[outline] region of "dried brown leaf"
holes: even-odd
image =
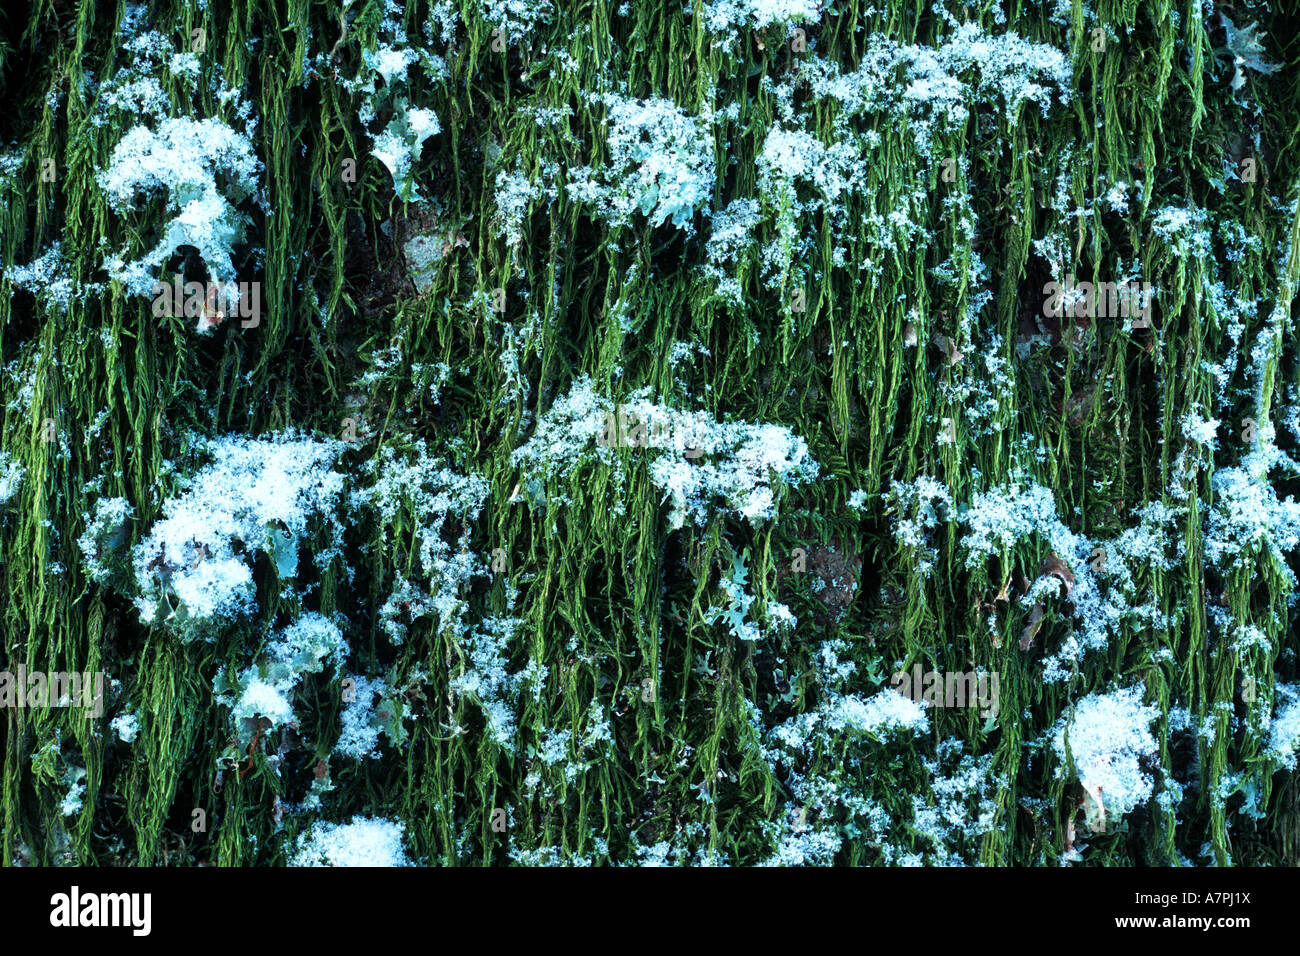
[[[1067,598],[1075,583],[1075,577],[1067,564],[1053,552],[1044,561],[1040,570],[1040,576],[1049,575],[1054,575],[1061,581],[1064,589],[1061,596]]]
[[[1029,622],[1023,630],[1019,644],[1021,651],[1028,651],[1041,625],[1041,621],[1044,615],[1044,610],[1041,603],[1036,602],[1031,612]]]

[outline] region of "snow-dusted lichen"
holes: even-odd
[[[432,110],[414,107],[404,104],[397,109],[386,127],[375,138],[372,153],[379,159],[392,175],[397,196],[407,201],[417,201],[421,198],[412,176],[412,165],[420,159],[424,141],[441,131],[441,126]]]
[[[715,169],[713,139],[704,120],[689,115],[668,100],[659,98],[640,100],[608,94],[593,98],[607,107],[609,165],[599,171],[588,167],[573,170],[567,188],[574,201],[593,203],[601,216],[615,226],[630,223],[633,211],[639,211],[652,225],[671,224],[692,233],[690,222],[697,209],[707,208],[714,187]]]
[[[341,716],[343,726],[333,752],[342,756],[357,759],[381,757],[378,745],[381,732],[393,745],[400,745],[405,739],[401,721],[401,710],[399,702],[386,681],[379,678],[371,679],[357,675],[351,678],[353,683],[345,694],[345,706]]]
[[[227,681],[223,672],[214,682],[214,691],[218,699],[232,707],[232,721],[242,737],[247,739],[258,727],[258,718],[269,721],[266,731],[295,722],[293,707],[294,691],[307,674],[320,673],[327,668],[337,677],[348,652],[348,647],[338,626],[318,613],[308,612],[275,634],[258,661],[243,670],[233,683]]]

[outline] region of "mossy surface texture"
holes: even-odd
[[[1294,332],[1300,264],[1297,14],[1290,2],[849,0],[306,2],[37,2],[5,9],[0,184],[0,687],[0,853],[9,865],[755,865],[1263,865],[1299,863],[1300,664],[1296,657],[1300,364]],[[103,675],[98,707],[34,691],[32,672]]]

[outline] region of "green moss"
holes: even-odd
[[[1085,860],[1116,864],[1206,862],[1295,863],[1294,772],[1276,768],[1259,725],[1278,681],[1295,682],[1294,558],[1261,551],[1230,572],[1205,561],[1206,513],[1181,511],[1174,565],[1134,575],[1168,627],[1125,625],[1064,684],[1043,680],[1043,661],[1076,627],[1064,601],[1046,608],[1030,652],[1018,648],[1034,607],[996,596],[1040,575],[1051,548],[1034,534],[968,568],[960,507],[1013,479],[1049,488],[1069,529],[1102,542],[1137,524],[1132,509],[1184,493],[1210,507],[1215,469],[1241,464],[1243,420],[1275,423],[1278,446],[1293,453],[1300,370],[1292,326],[1300,260],[1294,27],[1289,18],[1252,3],[1235,26],[1259,22],[1266,54],[1240,87],[1198,0],[1077,4],[950,5],[955,22],[913,3],[843,3],[804,29],[809,49],[796,53],[776,26],[720,38],[675,4],[604,2],[556,11],[498,51],[478,3],[438,3],[457,23],[451,39],[420,2],[390,16],[379,3],[337,9],[239,0],[226,4],[155,4],[150,25],[179,54],[204,30],[197,84],[166,71],[158,77],[171,116],[236,122],[218,92],[229,83],[249,105],[264,205],[230,192],[249,233],[231,258],[239,279],[261,283],[260,324],[225,320],[207,337],[104,275],[109,250],[147,255],[171,218],[159,201],[122,212],[97,183],[133,118],[102,114],[85,78],[107,84],[124,65],[117,13],[93,3],[35,5],[16,45],[0,44],[10,110],[0,135],[0,266],[28,265],[60,242],[57,296],[0,278],[0,461],[23,476],[0,509],[0,623],[5,668],[103,670],[116,682],[98,723],[67,710],[7,710],[1,794],[4,862],[282,864],[315,820],[399,819],[413,859],[431,863],[763,861],[788,842],[830,862],[878,863],[915,853],[1000,864],[1054,864],[1065,851],[1082,792],[1045,741],[1079,698],[1140,679],[1160,712],[1154,777],[1186,786],[1177,807],[1155,801],[1088,842]],[[434,532],[482,565],[457,591],[468,627],[388,603],[402,580],[430,584],[419,550],[430,519],[416,507],[350,515],[341,553],[285,590],[288,554],[253,561],[257,612],[194,644],[139,620],[122,567],[99,574],[78,549],[103,498],[130,504],[123,543],[97,525],[104,552],[138,546],[199,465],[192,436],[267,435],[293,426],[349,442],[339,467],[358,491],[376,479],[366,466],[420,447],[456,475],[481,477],[487,489],[478,514],[457,513]],[[675,529],[647,447],[620,448],[576,471],[551,475],[511,457],[583,375],[613,403],[644,387],[657,403],[724,421],[775,423],[806,441],[818,480],[776,490],[777,518],[754,524],[719,506]],[[330,757],[345,706],[338,680],[308,674],[294,693],[299,725],[240,746],[213,680],[249,667],[272,632],[307,610],[346,621],[350,671],[403,689],[398,746],[371,760]],[[816,59],[852,74],[882,33],[893,48],[944,48],[964,20],[1066,53],[1074,84],[1043,108],[976,85],[984,66],[955,67],[966,117],[865,108],[817,92]],[[569,171],[613,162],[606,97],[662,101],[707,125],[712,195],[613,225],[566,188]],[[991,728],[974,712],[940,708],[917,739],[822,742],[796,770],[769,752],[771,728],[844,694],[875,694],[896,664],[965,671],[972,663],[1001,671],[1001,716]],[[1040,315],[1047,247],[1064,250],[1061,271],[1102,282],[1131,274],[1159,288],[1151,330],[1102,316],[1073,331]],[[780,189],[759,167],[774,126],[848,149],[842,192],[798,176]],[[948,806],[947,782],[978,763],[993,817],[943,850],[926,838],[912,805]],[[944,484],[956,505],[927,531],[932,569],[898,535],[888,491],[926,476]],[[499,654],[513,736],[503,747],[468,680],[485,626],[509,628]],[[728,625],[722,576],[743,555],[754,609],[785,604],[799,624],[744,642]],[[723,259],[709,256],[710,213],[749,199],[762,214]],[[429,205],[404,202],[374,147],[385,128],[411,141],[409,183]],[[391,103],[367,53],[404,45],[427,52]],[[1153,225],[1166,208],[1206,210],[1210,254],[1198,253]],[[439,133],[422,138],[367,99],[436,115]],[[1217,450],[1187,442],[1187,415],[1221,420]],[[1265,634],[1265,645],[1237,649],[1218,622],[1225,616]],[[174,255],[164,268],[200,282],[219,265]],[[117,741],[106,722],[129,710],[141,719],[135,742]],[[822,654],[830,645],[857,669],[838,690]],[[71,784],[86,787],[79,813],[61,813]],[[1127,211],[1100,200],[1125,182]],[[191,832],[191,808],[207,809],[208,831]],[[506,833],[492,828],[494,808],[512,811]],[[1295,492],[1295,480],[1274,469],[1278,493]],[[384,625],[406,613],[400,645]],[[583,743],[604,718],[609,742]],[[970,764],[940,747],[957,737]]]

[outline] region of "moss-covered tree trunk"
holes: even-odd
[[[1300,695],[1296,625],[1300,400],[1294,300],[1300,278],[1298,20],[1291,3],[1194,0],[580,2],[116,3],[40,1],[6,12],[0,238],[0,722],[4,863],[841,864],[1296,864]],[[102,675],[103,701],[54,697],[32,673]]]

